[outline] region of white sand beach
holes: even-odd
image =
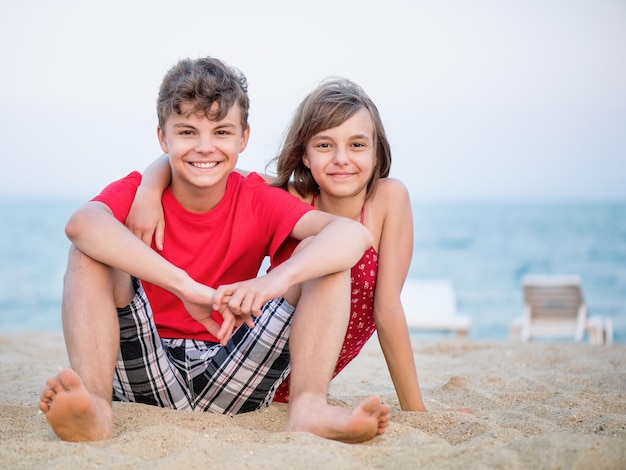
[[[0,334],[0,468],[119,468],[230,468],[280,469],[284,468],[383,469],[468,469],[481,468],[526,469],[626,469],[626,345],[598,346],[567,343],[538,343],[524,344],[491,341],[429,340],[413,345],[421,385],[428,413],[401,412],[377,340],[370,341],[361,355],[333,381],[329,394],[333,403],[352,405],[364,396],[378,392],[392,407],[392,423],[385,434],[364,444],[352,445],[330,441],[305,433],[283,433],[286,405],[273,405],[261,411],[233,417],[203,413],[166,410],[142,405],[116,403],[114,437],[111,441],[78,444],[59,441],[37,409],[38,398],[46,378],[68,362],[61,333]],[[473,416],[449,410],[463,406],[473,409]]]

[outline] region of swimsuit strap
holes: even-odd
[[[364,219],[365,201],[361,209],[360,218],[360,223],[363,224],[364,224]],[[311,205],[312,206],[314,207],[317,196],[317,194],[314,194],[312,198]]]

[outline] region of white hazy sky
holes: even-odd
[[[0,136],[1,148],[0,196],[54,196],[91,197],[110,181],[145,166],[160,154],[156,136],[155,100],[162,76],[179,58],[213,55],[241,69],[249,78],[251,101],[251,144],[241,156],[239,167],[262,171],[279,146],[282,133],[299,101],[322,78],[335,74],[356,80],[379,106],[392,146],[394,161],[391,174],[405,181],[414,199],[626,199],[626,0],[324,0],[306,1],[250,0],[86,1],[2,0],[0,7]]]

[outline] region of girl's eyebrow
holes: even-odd
[[[370,139],[373,137],[366,133],[359,133],[361,134],[356,134],[351,137],[353,139]]]
[[[331,137],[325,135],[321,133],[318,133],[311,137],[311,140],[316,140],[327,139]]]
[[[350,139],[370,139],[373,137],[366,133],[360,133],[352,135],[348,138]],[[316,140],[331,139],[333,138],[329,136],[322,133],[320,133],[315,135],[310,139],[311,141]]]

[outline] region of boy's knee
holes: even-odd
[[[345,297],[349,298],[350,291],[351,287],[350,270],[344,270],[308,280],[303,282],[297,286],[297,298],[296,302],[306,299],[318,303],[327,300],[331,301]],[[298,303],[292,303],[286,295],[285,297],[294,307]]]
[[[99,263],[92,258],[87,255],[78,248],[73,244],[69,248],[68,259],[67,272],[78,270],[90,269],[89,267]]]
[[[323,296],[327,294],[333,296],[338,292],[350,292],[351,273],[349,269],[340,272],[332,273],[316,278],[305,281],[298,285],[294,286],[283,296],[292,306],[296,306],[300,300],[302,296],[309,296],[314,299],[317,296]],[[308,237],[300,241],[295,249],[292,256],[301,250],[309,244],[313,237]]]
[[[87,285],[93,288],[102,290],[104,292],[110,292],[117,307],[123,307],[129,304],[133,298],[135,292],[130,275],[99,262],[90,257],[72,244],[69,250],[67,267],[64,278],[65,289],[83,288]]]

